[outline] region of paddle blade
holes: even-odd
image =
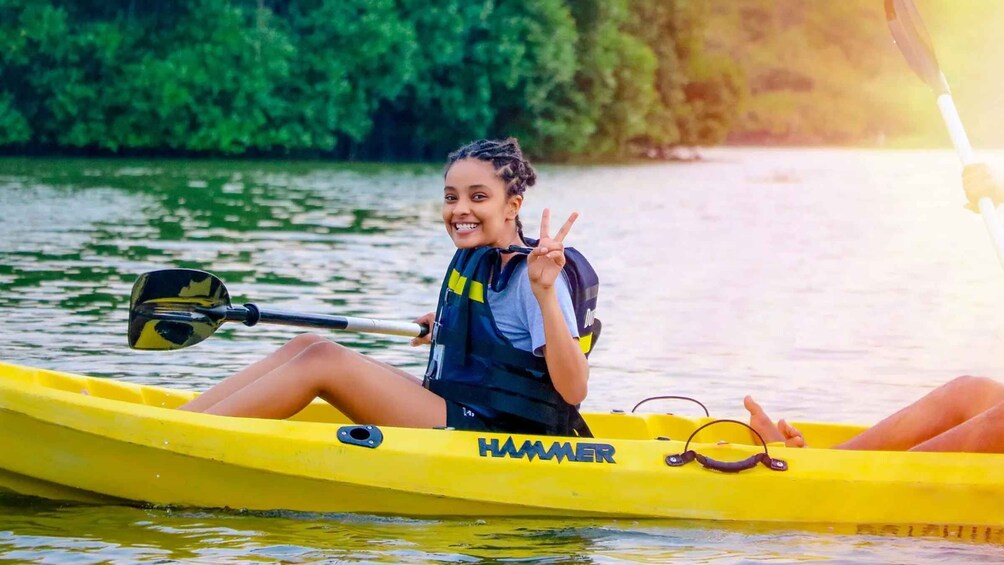
[[[145,273],[136,280],[131,293],[128,332],[128,341],[131,348],[145,350],[170,350],[184,348],[200,342],[214,333],[225,322],[226,311],[230,306],[230,297],[221,280],[209,273],[188,269],[170,269]]]
[[[941,71],[928,33],[913,0],[885,0],[885,7],[887,22],[895,42],[911,67],[938,95],[950,93],[948,85]]]

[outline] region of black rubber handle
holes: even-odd
[[[701,426],[691,434],[685,445],[683,453],[666,456],[665,461],[667,465],[675,467],[682,466],[695,460],[706,468],[727,473],[734,473],[750,469],[760,463],[772,470],[779,471],[786,471],[788,467],[787,463],[783,460],[770,457],[767,448],[762,436],[747,424],[734,420],[716,420]],[[693,437],[704,428],[719,423],[735,423],[749,428],[761,441],[764,451],[751,456],[744,460],[729,462],[720,461],[697,453],[689,449],[689,444]]]
[[[786,463],[780,460],[773,459],[764,453],[759,453],[751,456],[746,459],[738,461],[726,462],[717,460],[695,453],[695,459],[704,467],[710,469],[728,473],[734,473],[750,469],[760,463],[771,469],[778,470],[786,470]]]

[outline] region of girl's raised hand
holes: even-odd
[[[553,238],[549,234],[550,211],[546,207],[543,211],[540,227],[540,238],[536,248],[530,253],[527,260],[528,266],[528,274],[534,293],[546,292],[553,288],[554,282],[566,263],[563,241],[567,235],[578,216],[578,212],[573,212],[568,219]]]

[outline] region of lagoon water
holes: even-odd
[[[704,162],[613,166],[543,166],[539,185],[529,190],[523,216],[528,236],[535,233],[545,204],[561,219],[574,209],[582,214],[567,241],[587,254],[600,274],[603,338],[593,356],[588,411],[628,409],[648,395],[671,394],[696,397],[721,417],[742,417],[741,396],[753,392],[771,412],[794,419],[871,423],[957,374],[1004,375],[1004,277],[979,216],[964,210],[957,158],[949,151],[725,149],[707,151]],[[442,272],[453,251],[439,219],[440,166],[264,162],[1,159],[0,169],[0,360],[163,386],[202,389],[283,343],[300,330],[277,326],[228,326],[197,347],[173,352],[131,352],[124,343],[130,285],[140,272],[167,267],[202,268],[223,277],[236,303],[249,302],[296,311],[408,319],[433,309]],[[268,561],[470,562],[483,559],[599,562],[661,562],[684,559],[705,562],[835,560],[849,563],[1004,560],[1004,548],[956,540],[879,536],[849,531],[681,521],[579,520],[456,520],[73,506],[0,495],[0,560],[47,562]],[[427,353],[396,338],[338,333],[341,342],[419,374]],[[692,406],[649,403],[644,409],[688,413]],[[989,153],[988,158],[1004,176],[1004,153]]]

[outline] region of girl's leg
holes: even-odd
[[[321,336],[310,334],[302,334],[295,337],[275,351],[269,355],[221,381],[191,401],[178,408],[187,411],[201,412],[216,403],[281,365],[287,362],[309,346],[324,340]]]
[[[321,397],[357,423],[411,427],[437,427],[446,425],[446,405],[443,399],[424,388],[413,378],[402,378],[402,373],[333,342],[321,340],[309,345],[289,360],[249,383],[204,410],[210,414],[283,419],[296,414],[317,397]]]
[[[287,362],[311,345],[321,342],[330,341],[326,338],[310,333],[298,335],[269,355],[221,381],[191,401],[178,408],[182,410],[201,412],[266,374]],[[421,383],[417,378],[401,370],[375,360],[373,361],[407,379]]]
[[[1004,453],[1004,402],[1002,402],[969,419],[963,423],[912,448],[911,451],[957,452]]]
[[[919,445],[981,414],[1004,401],[1004,385],[991,379],[981,377],[963,376],[955,379],[941,386],[914,403],[906,407],[857,436],[834,447],[840,449],[873,450],[906,450]]]

